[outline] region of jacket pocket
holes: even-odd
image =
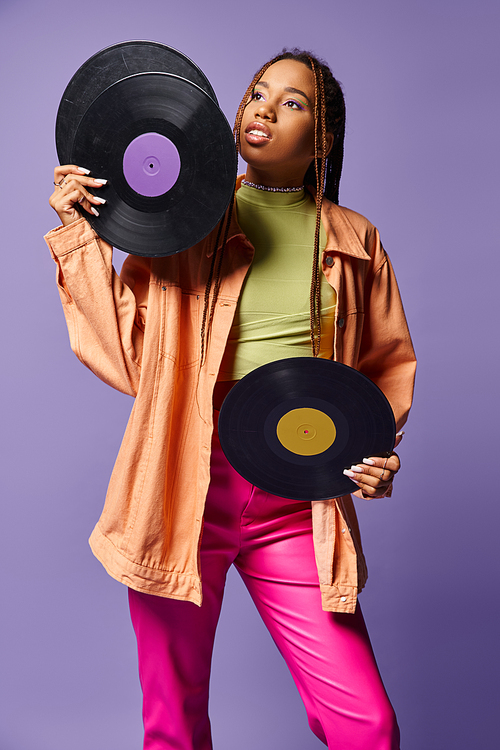
[[[176,287],[168,287],[162,286],[161,321],[161,329],[159,347],[160,355],[168,359],[176,364],[176,369],[181,369],[192,367],[198,363],[200,354],[200,348],[201,319],[200,308],[203,301],[200,294],[186,292]]]
[[[364,313],[357,310],[351,310],[343,312],[339,311],[336,322],[335,339],[335,359],[355,368],[358,358],[364,322]]]

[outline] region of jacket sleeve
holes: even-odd
[[[381,244],[378,232],[375,228],[372,236],[371,261],[365,284],[364,310],[365,314],[357,369],[366,375],[380,387],[390,402],[395,416],[398,432],[406,421],[412,400],[416,365],[416,360],[404,311],[395,276],[390,261]]]
[[[150,276],[150,260],[133,256],[126,259],[122,272],[125,283],[115,271],[112,265],[112,247],[97,236],[86,220],[82,218],[67,227],[60,227],[48,233],[45,238],[57,267],[57,282],[69,333],[71,347],[79,359],[103,381],[120,391],[135,397],[139,385]]]

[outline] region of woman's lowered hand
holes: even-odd
[[[359,487],[362,492],[365,499],[368,499],[384,497],[388,491],[395,475],[399,470],[401,465],[399,457],[394,451],[387,457],[370,457],[363,459],[362,463],[350,467],[342,472],[347,476]]]

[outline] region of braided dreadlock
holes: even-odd
[[[339,186],[343,161],[345,126],[345,105],[341,85],[333,76],[331,70],[325,63],[308,52],[296,48],[286,49],[269,61],[256,72],[242,99],[237,112],[234,128],[236,147],[240,152],[240,131],[244,110],[252,95],[255,85],[270,66],[281,60],[291,59],[304,64],[313,72],[315,84],[315,107],[314,111],[315,129],[314,139],[315,145],[315,157],[307,171],[304,180],[305,184],[314,188],[316,193],[316,218],[312,273],[310,293],[310,321],[311,341],[313,356],[318,356],[320,349],[321,329],[320,312],[321,308],[320,291],[319,250],[321,222],[321,209],[324,196],[336,204],[339,202]],[[227,239],[234,203],[234,198],[217,232],[210,270],[205,291],[205,300],[201,330],[201,362],[203,363],[206,347],[206,335],[210,330],[220,285],[220,275],[224,250]],[[327,133],[332,134],[334,138],[331,150],[327,155]],[[209,309],[211,291],[215,271],[215,279],[211,305]],[[218,251],[219,240],[223,234],[223,240],[220,251]]]

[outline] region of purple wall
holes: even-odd
[[[327,0],[236,4],[227,0],[187,3],[145,0],[132,6],[116,0],[80,4],[30,0],[0,2],[3,258],[2,515],[0,547],[2,577],[0,741],[1,750],[137,750],[141,745],[140,693],[125,588],[110,579],[90,553],[86,540],[98,516],[132,401],[97,381],[71,354],[54,279],[55,269],[41,236],[58,222],[48,203],[55,160],[53,123],[63,89],[80,64],[98,49],[123,39],[148,38],[168,43],[192,57],[207,74],[230,121],[253,70],[285,44],[309,47],[328,60],[346,88],[348,129],[341,202],[368,216],[379,227],[397,273],[420,362],[415,405],[400,453],[404,465],[393,499],[357,504],[372,578],[361,600],[385,683],[399,716],[405,750],[492,750],[498,746],[498,560],[496,532],[500,521],[497,454],[499,357],[497,340],[498,256],[498,28],[500,13],[494,0],[479,0],[475,7],[460,0],[354,2]],[[213,727],[216,750],[280,748],[306,750],[322,746],[310,732],[291,680],[236,575],[230,577],[216,648],[212,696]]]

